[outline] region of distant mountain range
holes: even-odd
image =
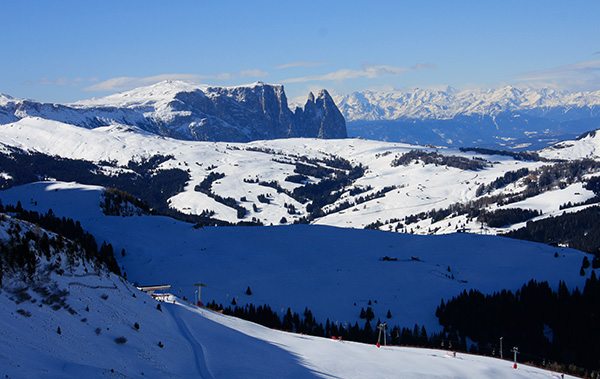
[[[326,90],[321,90],[316,96],[310,93],[305,103],[299,108],[289,104],[282,85],[273,85],[257,82],[249,85],[232,87],[215,87],[180,81],[164,81],[157,84],[105,97],[65,104],[42,103],[33,100],[17,99],[0,94],[0,124],[12,123],[27,117],[37,117],[91,129],[98,127],[119,124],[134,126],[156,135],[186,140],[230,142],[245,142],[298,137],[332,139],[356,137],[392,142],[404,142],[412,144],[460,147],[475,147],[508,150],[537,150],[565,140],[572,139],[585,132],[600,128],[600,91],[592,92],[565,93],[549,89],[533,90],[508,86],[497,90],[458,91],[451,88],[433,91],[418,89],[411,92],[363,92],[332,98]]]
[[[68,104],[43,103],[30,100],[15,99],[5,95],[0,95],[0,124],[7,124],[28,117],[38,117],[87,128],[120,124],[131,125],[158,135],[187,140],[240,142],[295,137],[328,138],[347,138],[344,119],[326,90],[321,90],[316,98],[311,92],[303,109],[298,107],[293,112],[289,108],[283,86],[266,84],[259,82],[247,86],[229,87],[213,87],[178,81],[164,81],[157,84],[105,97]]]
[[[464,147],[471,146],[523,150],[533,150],[545,147],[562,140],[570,139],[586,131],[598,128],[600,124],[600,91],[590,92],[565,93],[549,89],[533,90],[508,86],[497,90],[458,91],[450,87],[445,90],[432,91],[417,89],[412,92],[356,92],[349,95],[335,97],[335,101],[348,123],[349,136],[360,136],[365,138],[389,141]]]

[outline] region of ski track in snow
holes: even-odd
[[[213,378],[206,363],[203,346],[196,339],[190,331],[185,322],[178,313],[179,310],[175,310],[170,304],[165,303],[163,308],[167,310],[176,324],[182,336],[189,342],[194,358],[199,377],[205,379],[211,379]]]

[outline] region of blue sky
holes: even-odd
[[[106,95],[167,79],[185,79],[213,85],[237,85],[259,81],[284,84],[289,98],[304,97],[309,91],[325,88],[334,93],[343,94],[355,91],[446,87],[465,88],[492,88],[508,84],[521,86],[550,87],[566,90],[600,90],[600,1],[377,1],[226,1],[147,0],[3,1],[0,28],[1,67],[0,72],[0,93],[50,102],[66,102]]]

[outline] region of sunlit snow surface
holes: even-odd
[[[346,193],[335,203],[324,208],[329,214],[316,220],[317,224],[344,227],[362,228],[377,221],[384,222],[391,219],[401,220],[407,216],[476,199],[477,188],[483,184],[488,184],[505,173],[523,168],[535,170],[545,163],[517,161],[510,157],[482,155],[445,148],[423,147],[357,139],[333,140],[298,139],[260,141],[244,144],[184,141],[155,136],[131,126],[115,125],[90,130],[58,122],[34,118],[27,118],[15,123],[0,126],[0,144],[72,159],[83,159],[95,162],[114,162],[125,167],[130,160],[140,160],[157,154],[173,157],[160,165],[160,169],[176,168],[187,171],[190,177],[182,192],[168,199],[170,206],[184,213],[198,214],[207,209],[215,212],[215,218],[238,223],[237,211],[193,189],[211,172],[224,173],[225,177],[214,183],[211,189],[221,196],[234,198],[247,210],[246,221],[256,218],[266,224],[279,224],[283,216],[290,223],[307,214],[305,206],[287,195],[247,180],[276,181],[289,191],[300,185],[284,180],[294,173],[295,165],[286,163],[299,156],[315,159],[327,158],[332,154],[367,168],[365,175],[355,182],[353,186],[373,189],[355,196]],[[413,162],[407,166],[392,167],[391,162],[397,157],[415,149],[468,158],[477,157],[491,162],[485,169],[477,171],[461,170],[440,165],[425,165]],[[576,184],[568,189],[552,191],[552,201],[530,199],[545,217],[563,213],[559,206],[568,202],[582,202],[593,197],[593,193]],[[410,226],[407,230],[419,234],[427,234],[433,231],[437,234],[452,233],[459,229],[478,231],[482,224],[458,215],[433,224],[426,220]],[[543,150],[541,154],[549,158],[572,159],[596,156],[600,138],[591,137],[571,142],[567,147]],[[355,202],[359,197],[368,195],[393,185],[396,189],[384,196],[341,211],[336,211],[335,207],[345,201]],[[500,190],[506,192],[518,192],[524,190],[524,184],[519,182]],[[294,205],[298,212],[294,215],[289,215],[285,203]],[[258,195],[268,196],[271,200],[269,205],[258,201]],[[385,230],[396,228],[398,221],[382,226]],[[104,171],[108,172],[116,169],[105,166]],[[484,230],[495,234],[496,230]]]

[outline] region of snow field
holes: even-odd
[[[2,203],[16,203],[19,199],[24,207],[44,213],[50,208],[56,213],[80,221],[84,229],[92,233],[100,244],[104,239],[113,245],[116,257],[131,281],[146,285],[168,283],[178,296],[195,299],[193,283],[201,282],[209,286],[201,292],[204,304],[213,300],[228,307],[235,298],[238,305],[253,303],[257,305],[269,304],[274,311],[284,313],[288,307],[301,314],[307,306],[320,323],[327,319],[340,325],[364,323],[359,317],[361,308],[372,307],[376,317],[393,325],[412,327],[416,323],[426,326],[429,333],[441,330],[433,313],[441,301],[474,287],[487,294],[504,289],[516,290],[532,279],[548,282],[555,289],[560,279],[565,281],[569,288],[582,287],[586,278],[578,275],[584,253],[575,250],[491,236],[482,236],[464,233],[435,236],[424,236],[308,225],[265,227],[227,227],[196,229],[189,224],[164,217],[150,216],[119,217],[103,215],[99,208],[101,188],[58,182],[27,185],[0,192]],[[384,319],[389,308],[393,316],[391,320]],[[254,293],[250,296],[245,294],[248,285]],[[386,256],[398,260],[381,261]],[[125,258],[118,253],[125,248]]]

